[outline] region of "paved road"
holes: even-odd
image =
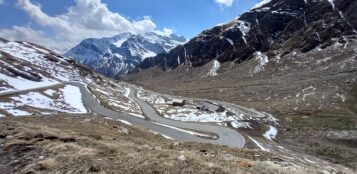
[[[143,110],[146,114],[151,120],[146,120],[127,114],[113,111],[104,107],[97,101],[83,84],[75,82],[66,83],[68,84],[76,86],[80,88],[84,105],[91,111],[100,115],[102,115],[116,120],[117,119],[124,120],[135,125],[139,126],[170,137],[181,142],[187,142],[191,141],[198,142],[209,143],[223,145],[227,145],[231,147],[236,147],[243,148],[245,140],[243,136],[237,132],[231,129],[225,127],[209,125],[197,123],[188,123],[171,120],[163,118],[157,114],[155,110],[150,105],[143,101],[139,99],[135,96],[136,91],[133,89],[129,96],[141,106]],[[161,125],[155,124],[155,122],[175,127],[187,129],[191,129],[199,131],[215,133],[220,137],[216,140],[213,140],[201,138],[188,133],[169,128]]]
[[[264,113],[257,111],[256,110],[252,108],[248,108],[231,103],[220,101],[213,100],[202,98],[194,98],[179,96],[174,96],[166,94],[160,94],[156,92],[150,91],[145,91],[150,93],[159,95],[164,96],[171,98],[175,98],[187,100],[202,101],[208,101],[214,103],[215,103],[224,107],[227,108],[227,107],[232,109],[239,113],[241,113],[247,116],[249,116],[257,118],[263,118],[267,116]]]
[[[136,97],[136,90],[132,87],[129,96],[132,99],[141,106],[141,108],[146,115],[152,120],[158,122],[162,124],[169,125],[175,127],[200,131],[205,132],[210,132],[218,135],[220,139],[216,140],[202,139],[202,138],[198,141],[203,142],[204,142],[216,144],[222,144],[234,146],[243,147],[244,145],[244,138],[242,135],[235,131],[226,127],[213,125],[210,125],[202,123],[192,123],[177,121],[169,119],[167,119],[159,115],[153,107],[147,103],[140,99]]]

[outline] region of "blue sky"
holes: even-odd
[[[82,39],[92,37],[110,36],[122,32],[126,32],[141,33],[154,30],[164,31],[169,34],[172,31],[176,34],[182,35],[188,38],[192,38],[203,30],[210,28],[220,23],[224,23],[233,19],[259,2],[261,0],[0,0],[0,37],[11,39],[31,41],[36,43],[43,42],[50,46],[55,47],[55,45],[62,42],[62,48],[57,49],[67,49],[77,43]]]

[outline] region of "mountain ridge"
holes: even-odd
[[[201,66],[216,58],[221,62],[231,61],[235,63],[239,63],[248,59],[251,59],[256,52],[264,52],[276,50],[286,47],[282,52],[288,53],[297,49],[301,51],[306,52],[319,46],[324,47],[332,43],[332,38],[336,38],[342,35],[352,35],[356,33],[357,24],[353,10],[357,6],[355,1],[336,1],[336,2],[324,0],[317,1],[307,0],[300,0],[296,1],[290,0],[285,1],[277,0],[270,0],[263,3],[238,17],[237,19],[222,25],[204,31],[185,44],[174,49],[166,54],[161,54],[155,57],[144,60],[137,69],[145,69],[156,66],[159,66],[164,69],[173,69],[185,62],[195,67]],[[180,61],[177,61],[177,57],[180,57]]]
[[[184,43],[186,39],[175,34],[165,35],[154,32],[148,32],[150,33],[140,34],[124,33],[111,37],[107,37],[98,39],[92,38],[86,39],[63,55],[66,56],[71,57],[78,62],[87,66],[99,73],[110,77],[119,76],[126,73],[134,68],[145,59],[170,50],[176,46]]]

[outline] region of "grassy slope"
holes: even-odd
[[[67,172],[74,173],[176,173],[297,173],[313,172],[313,170],[282,161],[267,160],[273,158],[268,154],[257,150],[241,149],[234,149],[220,146],[192,143],[187,143],[176,145],[174,141],[168,140],[138,128],[105,119],[83,116],[70,117],[66,116],[50,116],[44,117],[36,116],[34,117],[9,117],[0,119],[0,171],[7,171],[11,173],[63,173]],[[129,131],[128,135],[125,130]]]

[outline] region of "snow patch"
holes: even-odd
[[[221,65],[219,61],[215,60],[213,60],[211,69],[210,70],[208,73],[208,76],[217,76],[218,75],[217,72],[219,69]]]
[[[247,45],[247,42],[246,37],[250,30],[250,28],[251,24],[249,22],[238,20],[238,23],[237,24],[233,26],[228,28],[227,30],[231,30],[235,28],[237,28],[241,31],[242,35],[243,42],[244,41]]]
[[[310,163],[314,164],[317,163],[313,161],[308,159],[308,158],[305,157],[304,159],[306,159],[304,160]]]
[[[250,125],[250,123],[248,122],[240,122],[236,120],[232,121],[231,122],[232,127],[237,129],[242,128],[251,128]]]
[[[33,114],[31,113],[17,109],[15,108],[17,107],[15,103],[9,103],[3,102],[5,103],[0,103],[0,109],[2,109],[15,116],[28,116]]]
[[[57,92],[51,89],[47,89],[49,90],[44,91],[44,93],[50,96],[52,96]]]
[[[65,102],[69,104],[70,106],[74,108],[80,113],[87,113],[87,111],[82,101],[82,97],[80,89],[78,87],[70,85],[66,85],[61,91],[63,92]]]
[[[131,91],[131,89],[130,88],[126,88],[125,86],[125,91],[124,96],[128,98]]]
[[[255,53],[255,58],[258,62],[258,65],[255,67],[254,72],[255,73],[256,73],[260,72],[263,68],[269,61],[267,56],[259,51]]]
[[[44,109],[60,110],[60,109],[56,107],[55,103],[49,98],[39,93],[35,92],[30,92],[30,93],[22,95],[21,95],[18,97],[10,97],[14,100],[21,103],[21,105],[31,106],[32,107]]]
[[[234,46],[234,42],[229,38],[226,38],[227,41],[233,46]]]
[[[117,119],[117,121],[121,122],[128,125],[133,125],[131,123],[125,120]]]
[[[302,90],[303,94],[303,101],[305,101],[306,97],[307,96],[314,95],[316,92],[316,88],[312,86],[309,87]]]
[[[154,133],[156,135],[160,135],[167,139],[171,140],[175,140],[174,139],[166,135],[159,133],[158,133],[154,131],[150,130],[150,132]]]
[[[252,138],[249,136],[247,137],[254,142],[261,150],[266,151],[270,151],[266,148],[256,140]]]
[[[161,135],[165,138],[170,140],[174,140],[174,139],[166,135],[162,134]]]
[[[234,116],[227,116],[226,112],[219,113],[215,112],[198,112],[197,109],[190,109],[186,108],[184,109],[180,109],[174,108],[176,109],[171,109],[167,111],[165,111],[169,114],[165,114],[164,117],[167,118],[180,121],[202,122],[217,122],[232,121],[240,119]]]
[[[344,104],[346,100],[346,96],[342,94],[342,95],[337,93],[336,96],[340,97],[343,103],[344,101]]]
[[[59,84],[59,82],[52,80],[50,80],[45,78],[44,77],[42,81],[38,82],[33,81],[25,79],[21,77],[11,77],[4,74],[0,74],[0,79],[8,83],[8,84],[14,88],[15,89],[7,89],[0,92],[10,92],[20,90],[24,90],[38,88],[49,86],[53,86],[54,85]]]
[[[269,125],[269,130],[264,133],[263,136],[268,139],[270,140],[275,139],[278,132],[278,130],[274,127]]]
[[[36,108],[44,109],[49,110],[53,110],[61,112],[74,113],[86,113],[87,111],[83,105],[81,99],[81,94],[78,88],[73,86],[68,85],[63,89],[62,90],[63,94],[62,94],[60,99],[53,99],[46,96],[40,93],[36,92],[32,92],[15,97],[10,98],[16,102],[12,103],[11,104],[6,106],[8,107],[4,109],[8,111],[8,112],[19,107],[24,106],[28,106]]]

